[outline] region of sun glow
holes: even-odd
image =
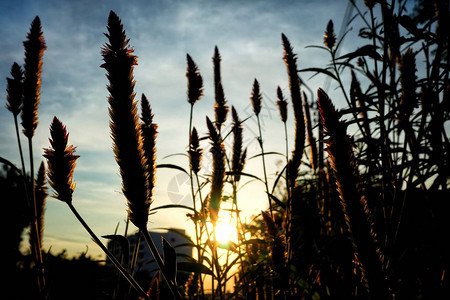
[[[220,219],[216,226],[215,231],[216,239],[219,245],[227,245],[231,242],[229,241],[236,243],[237,241],[237,229],[235,225],[226,221],[220,221]]]

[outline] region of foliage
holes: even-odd
[[[107,236],[119,242],[123,255],[120,262],[99,240],[72,205],[73,175],[75,165],[74,146],[68,146],[66,128],[56,117],[51,127],[52,149],[45,149],[50,184],[59,195],[63,186],[70,198],[62,198],[119,272],[113,276],[101,267],[90,275],[106,276],[108,283],[96,281],[96,286],[115,298],[149,298],[168,297],[194,299],[216,298],[251,299],[381,299],[444,298],[450,295],[448,275],[449,250],[444,241],[450,228],[446,219],[449,194],[450,144],[446,126],[450,118],[448,41],[450,28],[448,1],[435,1],[432,15],[427,2],[421,2],[416,11],[415,21],[406,12],[406,1],[364,1],[365,7],[350,1],[357,12],[350,21],[360,20],[363,25],[358,34],[364,45],[343,55],[339,55],[344,36],[335,36],[333,21],[328,21],[323,40],[324,46],[313,47],[330,55],[330,63],[326,67],[298,68],[302,64],[288,38],[282,33],[281,40],[294,119],[294,147],[290,152],[286,127],[288,103],[280,89],[276,90],[281,120],[284,124],[286,140],[284,158],[282,171],[270,183],[266,171],[266,156],[274,153],[265,152],[259,116],[263,104],[259,82],[255,78],[249,100],[258,124],[260,152],[252,157],[262,160],[263,176],[244,172],[248,149],[243,149],[243,122],[232,106],[232,130],[224,130],[229,109],[221,76],[221,58],[218,47],[214,48],[213,62],[215,90],[214,121],[207,117],[208,137],[200,137],[192,123],[195,103],[203,96],[203,79],[199,68],[191,56],[187,54],[187,101],[191,108],[187,154],[189,170],[174,164],[156,165],[157,135],[149,100],[143,94],[140,124],[135,99],[133,69],[137,63],[119,17],[111,11],[108,21],[108,42],[102,50],[107,72],[112,136],[115,156],[123,179],[122,188],[129,208],[127,225],[135,225],[148,244],[159,270],[153,278],[146,274],[133,274],[138,249],[129,246],[127,237],[116,234]],[[172,208],[185,209],[195,228],[194,236],[187,237],[195,252],[188,262],[178,263],[176,249],[165,239],[163,253],[159,253],[147,230],[147,217],[158,210],[169,213]],[[169,168],[189,175],[193,205],[171,205],[154,207],[152,195],[156,168]],[[42,299],[59,297],[59,287],[54,285],[53,262],[68,264],[61,256],[43,260],[41,254],[42,226],[17,216],[20,231],[28,221],[31,226],[31,251],[37,279],[36,291]],[[269,207],[246,224],[241,219],[239,190],[245,186],[245,180],[254,180],[264,185]],[[338,89],[338,96],[346,102],[339,110],[323,88],[317,90],[317,99],[307,99],[304,89],[309,89],[298,75],[305,73],[328,77]],[[12,166],[6,171],[23,183],[27,208],[11,208],[37,218],[34,175],[27,179],[23,162],[22,171]],[[217,236],[221,216],[235,226],[237,239],[221,244]],[[20,99],[21,69],[14,65],[13,79],[8,80],[11,99]],[[77,260],[83,274],[88,274],[88,268],[96,264],[82,255]],[[211,156],[212,170],[202,170],[201,159]],[[37,123],[37,103],[33,112],[33,131]],[[209,152],[201,148],[205,139],[209,139]],[[178,278],[181,272],[189,277],[186,284]],[[310,110],[319,114],[321,120],[313,120]],[[226,290],[234,279],[234,291]],[[32,134],[27,134],[31,149]],[[16,119],[18,105],[12,114]],[[40,67],[34,74],[40,76]]]

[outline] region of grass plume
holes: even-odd
[[[317,165],[317,161],[318,157],[316,141],[314,136],[313,133],[312,123],[310,111],[310,107],[305,93],[303,93],[303,102],[305,118],[305,121],[307,136],[310,152],[310,160],[311,168],[316,171]]]
[[[346,124],[340,120],[341,115],[335,108],[327,94],[322,89],[318,89],[318,103],[321,120],[325,134],[327,147],[326,150],[329,156],[331,166],[335,174],[337,190],[339,194],[347,228],[355,248],[355,260],[361,262],[359,266],[369,292],[379,297],[386,294],[384,278],[379,250],[376,244],[376,235],[370,221],[371,215],[367,197],[365,196],[351,142],[349,137],[346,132],[347,128]]]
[[[44,156],[47,160],[48,168],[47,172],[49,184],[50,184],[54,191],[53,197],[67,203],[72,202],[72,195],[75,189],[75,183],[73,180],[73,175],[76,164],[76,160],[80,157],[78,155],[74,155],[76,148],[68,143],[69,134],[66,129],[66,126],[56,117],[54,117],[50,127],[51,138],[49,139],[51,146],[51,148],[44,149]]]
[[[211,221],[214,225],[217,222],[220,206],[222,199],[222,194],[224,185],[225,169],[225,149],[223,144],[217,131],[213,124],[207,116],[206,120],[209,133],[209,137],[211,141],[211,153],[213,162],[211,184],[210,196],[209,205],[209,213]]]
[[[187,54],[187,69],[186,76],[188,80],[188,92],[187,90],[188,102],[192,105],[199,100],[200,100],[203,95],[203,79],[201,75],[198,67],[189,54]]]
[[[7,78],[7,102],[6,107],[16,118],[21,111],[23,100],[23,72],[21,67],[16,63],[14,63],[11,68],[11,74],[12,78]]]
[[[141,104],[141,134],[143,142],[144,156],[146,160],[146,166],[148,177],[148,182],[149,198],[150,204],[153,200],[153,191],[155,186],[156,174],[156,137],[158,133],[158,126],[153,121],[153,116],[150,104],[146,96],[142,93]]]
[[[332,50],[336,43],[336,37],[334,31],[334,25],[332,20],[329,20],[324,36],[324,45],[330,50]]]
[[[145,228],[147,223],[150,203],[148,188],[148,174],[146,170],[146,164],[137,112],[137,102],[135,101],[133,68],[137,63],[136,56],[132,54],[133,50],[128,45],[129,41],[126,37],[121,20],[112,10],[109,16],[106,36],[109,42],[102,49],[102,54],[104,61],[102,67],[106,69],[109,82],[108,89],[110,94],[108,98],[109,106],[111,136],[113,140],[113,146],[116,162],[118,163],[122,180],[122,190],[127,200],[131,222],[139,228]]]
[[[243,129],[236,109],[232,105],[232,116],[233,122],[232,126],[233,138],[232,154],[231,163],[231,167],[232,171],[237,173],[242,172],[245,164],[246,154],[247,150],[245,149],[243,152]],[[237,183],[240,179],[240,175],[236,174],[234,177]]]
[[[260,87],[259,83],[255,77],[253,84],[250,100],[251,100],[252,107],[255,114],[258,117],[260,113],[262,106],[262,96],[260,91]]]
[[[225,97],[222,83],[220,70],[221,66],[220,67],[221,57],[218,49],[216,45],[213,58],[214,74],[215,99],[215,103],[214,107],[215,113],[216,125],[219,131],[222,125],[226,120],[229,108],[226,106],[226,102],[227,102]]]
[[[73,175],[77,160],[79,156],[73,154],[75,151],[75,147],[68,144],[69,133],[67,132],[66,128],[58,118],[54,117],[50,129],[51,139],[50,139],[51,148],[44,149],[44,156],[47,160],[48,168],[47,172],[49,183],[55,192],[52,196],[64,202],[68,205],[72,212],[78,220],[88,232],[96,243],[105,253],[115,266],[121,273],[135,288],[145,299],[149,299],[139,285],[125,270],[99,239],[80,215],[73,205],[72,201],[72,197],[75,187],[75,183],[73,180]]]
[[[200,170],[202,155],[202,150],[199,145],[199,139],[197,131],[195,127],[192,129],[190,148],[188,154],[189,155],[190,167],[194,173],[194,174],[198,174]]]
[[[284,123],[286,123],[287,119],[287,102],[284,96],[280,87],[278,85],[277,90],[277,97],[278,99],[276,103],[278,108],[281,120]]]
[[[293,53],[293,49],[287,37],[282,33],[282,41],[284,52],[283,61],[284,59],[287,69],[288,77],[294,116],[295,127],[294,138],[294,148],[292,152],[292,157],[288,164],[288,170],[290,186],[294,185],[298,174],[298,170],[300,166],[305,142],[305,127],[302,103],[300,88],[300,80],[297,71],[297,55]]]
[[[18,120],[18,116],[21,112],[23,103],[23,86],[24,74],[22,69],[17,63],[13,63],[11,70],[11,74],[12,78],[7,78],[7,102],[6,107],[13,115],[15,126],[17,142],[18,142],[19,152],[20,157],[22,166],[22,174],[25,176],[26,173],[24,160],[22,146],[20,138]]]
[[[259,133],[258,140],[261,150],[261,155],[263,166],[264,181],[266,192],[268,198],[269,208],[271,216],[273,216],[273,211],[272,202],[269,191],[267,176],[266,166],[265,159],[264,144],[262,134],[261,124],[259,116],[260,112],[262,108],[262,96],[259,83],[255,77],[250,98],[253,110],[257,118],[257,121]]]
[[[24,44],[25,51],[23,93],[23,107],[21,116],[22,120],[23,132],[28,138],[32,138],[35,130],[38,124],[38,109],[40,98],[42,63],[43,54],[46,49],[46,46],[42,31],[40,18],[36,16],[31,25],[30,31]]]

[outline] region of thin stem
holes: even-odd
[[[193,171],[191,166],[190,168],[190,172],[189,176],[190,180],[191,190],[193,205],[194,213],[194,217],[195,235],[197,246],[200,246],[200,241],[198,225],[197,218],[198,220],[198,213],[196,207],[196,203],[194,187]],[[189,151],[191,146],[192,140],[192,128],[193,110],[194,104],[191,104],[190,110],[189,133],[189,142],[188,149]],[[203,280],[201,276],[199,276],[199,278],[201,289],[201,296],[203,300],[205,298],[204,293]],[[201,264],[201,251],[200,247],[197,247],[197,256],[198,254],[197,262]]]
[[[200,211],[203,212],[204,210],[204,205],[203,198],[201,193],[199,177],[198,174],[195,174],[198,189],[199,199],[201,204],[201,208]],[[203,282],[204,278],[206,279],[206,276],[203,278],[200,276],[202,292],[202,299],[204,296],[204,289]],[[210,234],[207,226],[204,226],[207,235],[207,239],[209,242],[210,238]],[[203,257],[206,251],[206,248],[202,248],[200,252],[200,257]],[[200,229],[199,235],[200,233],[199,240],[201,241],[203,234],[203,232],[201,228]],[[212,284],[213,286],[214,277],[212,274],[211,278]],[[212,294],[214,294],[214,287],[212,287]],[[212,273],[214,269],[212,265]]]
[[[244,275],[244,263],[242,258],[241,245],[244,244],[245,238],[245,233],[243,229],[242,222],[240,216],[240,212],[238,207],[237,198],[237,184],[239,183],[234,180],[233,183],[233,203],[235,206],[236,212],[235,210],[236,218],[236,223],[237,237],[239,246],[238,249],[238,253],[241,265],[240,269],[242,273],[241,276],[241,280],[243,280],[244,286],[247,286],[246,278],[242,275]],[[246,243],[246,253],[248,253],[248,246]]]
[[[289,157],[288,138],[286,121],[284,123],[285,138],[286,150],[285,148],[286,154],[286,184],[287,194],[288,198],[286,208],[286,234],[287,254],[288,252],[287,259],[287,265],[290,265],[291,259],[291,228],[292,224],[291,223],[292,199],[291,195],[293,194],[293,191],[291,191],[291,187],[289,184],[289,179],[288,181],[289,176],[288,171]],[[293,190],[293,185],[292,188]]]
[[[265,159],[263,143],[261,127],[260,122],[259,115],[256,115],[258,124],[259,134],[259,143],[261,148],[262,160],[263,164],[264,180],[266,191],[269,203],[269,208],[272,219],[273,218],[273,214],[272,201],[271,201],[269,192],[268,185],[266,170]]]
[[[100,240],[90,228],[81,216],[73,205],[71,201],[66,201],[67,204],[75,216],[87,231],[96,243],[105,253],[114,265],[127,280],[136,290],[140,295],[146,299],[150,299],[150,298],[135,280],[121,265],[114,256],[103,244]]]
[[[144,229],[141,229],[144,235],[144,237],[151,251],[154,258],[158,265],[160,270],[168,285],[173,295],[177,300],[181,300],[182,298],[175,284],[174,283],[167,274],[167,272],[163,261],[148,231],[145,227]]]
[[[23,152],[20,139],[18,123],[17,117],[18,116],[14,115],[14,119],[16,132],[17,139],[19,151],[22,167],[23,175],[25,179],[26,176],[26,172],[25,165],[24,161]]]
[[[36,258],[36,262],[38,270],[38,275],[39,287],[44,298],[47,298],[46,293],[46,284],[43,263],[41,248],[41,243],[39,233],[39,229],[37,215],[37,209],[35,192],[34,171],[33,149],[32,138],[28,138],[29,150],[30,172],[30,177],[31,185],[30,183],[31,193],[31,209],[33,218],[32,223],[31,229],[31,233],[34,237],[34,246]]]
[[[219,260],[217,248],[216,229],[216,224],[214,224],[213,227],[214,240],[213,241],[213,266],[214,264],[216,265],[217,273],[217,282],[218,284],[217,289],[219,293],[219,296],[221,300],[223,299],[222,288],[221,280],[222,280],[220,272],[220,265],[218,260]]]
[[[288,166],[287,168],[289,161],[289,153],[288,140],[287,125],[285,121],[284,123],[285,142],[285,144],[286,150],[285,148],[286,154],[286,186],[288,195],[288,203],[290,203],[291,195],[289,186],[288,175]]]

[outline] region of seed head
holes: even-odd
[[[12,112],[15,117],[20,113],[22,107],[23,99],[23,72],[20,66],[16,63],[14,63],[11,68],[11,74],[12,78],[7,78],[7,101],[6,108],[11,112]]]
[[[330,20],[327,25],[327,27],[324,36],[324,44],[328,49],[332,50],[336,42],[336,37],[334,33],[334,26],[332,20]]]
[[[72,195],[75,188],[75,183],[73,180],[73,175],[77,160],[79,156],[74,154],[76,148],[72,145],[68,145],[68,140],[69,134],[66,129],[66,128],[58,118],[54,116],[50,129],[51,138],[49,140],[52,148],[44,149],[44,156],[47,160],[48,170],[47,172],[49,183],[55,192],[53,197],[64,202],[72,202]]]
[[[127,200],[130,218],[133,224],[139,228],[145,228],[148,220],[149,209],[151,200],[149,196],[147,167],[144,152],[134,90],[135,81],[133,75],[134,67],[137,63],[136,56],[132,55],[133,51],[128,45],[129,41],[126,37],[121,20],[112,10],[108,19],[108,32],[106,36],[109,42],[103,47],[102,52],[104,63],[102,67],[106,69],[109,81],[108,90],[110,94],[108,98],[110,119],[111,136],[113,140],[113,149],[122,179],[122,191]],[[148,119],[152,115],[149,111],[144,118]]]
[[[209,205],[209,210],[210,218],[213,224],[215,224],[217,220],[221,202],[224,182],[225,172],[225,149],[223,143],[214,126],[207,116],[207,125],[209,132],[209,137],[211,141],[211,152],[213,160],[213,165],[211,183],[211,189],[209,197],[210,198]]]
[[[261,95],[259,83],[255,77],[252,90],[251,97],[250,99],[252,104],[254,113],[258,116],[261,110],[262,104],[262,95]]]
[[[155,185],[156,175],[156,137],[158,133],[158,128],[157,124],[153,123],[153,116],[150,104],[148,100],[144,94],[142,94],[141,103],[141,121],[141,134],[143,142],[144,155],[146,162],[146,168],[148,176],[149,202],[152,203],[153,190]]]
[[[232,129],[233,133],[233,137],[232,160],[232,165],[231,167],[233,172],[242,172],[243,168],[244,168],[246,151],[243,153],[243,129],[241,125],[241,121],[235,108],[232,106],[233,127]],[[234,177],[236,181],[240,181],[240,175],[235,175]]]
[[[191,135],[191,141],[190,148],[188,152],[189,156],[190,166],[195,175],[200,171],[201,160],[202,158],[202,151],[203,151],[199,146],[199,139],[197,131],[195,127],[193,127]]]
[[[38,123],[38,109],[40,98],[41,77],[42,65],[42,60],[43,54],[46,49],[46,46],[41,27],[41,23],[39,17],[35,17],[31,25],[30,31],[24,44],[25,51],[23,93],[23,105],[21,117],[22,119],[23,132],[28,138],[32,138],[37,127]]]
[[[188,89],[187,94],[188,98],[188,102],[193,105],[196,101],[200,100],[203,95],[203,80],[199,70],[197,66],[189,54],[187,54],[187,69],[186,76],[188,80]]]
[[[277,97],[278,99],[277,104],[282,122],[286,123],[287,119],[287,102],[283,95],[281,88],[278,85],[277,92]]]

